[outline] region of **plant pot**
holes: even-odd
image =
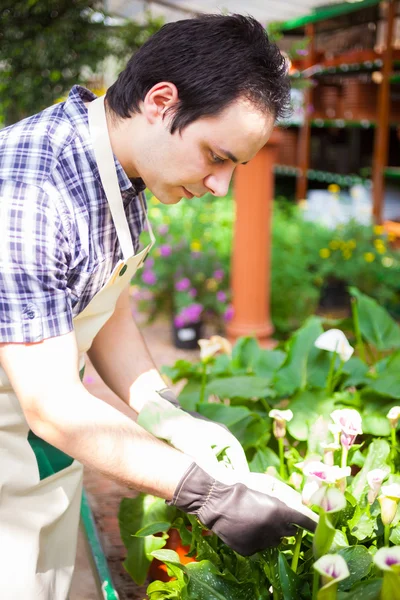
[[[193,350],[198,349],[198,341],[202,336],[203,323],[200,320],[200,322],[188,324],[182,327],[177,327],[173,322],[172,326],[173,342],[176,348],[189,350]]]
[[[350,300],[350,296],[347,290],[348,283],[342,280],[334,279],[330,279],[323,284],[319,305],[322,309],[337,309],[344,308],[348,309],[351,305]]]
[[[184,546],[182,543],[179,532],[175,528],[168,531],[169,538],[164,549],[170,549],[175,551],[179,556],[181,563],[186,564],[192,562],[196,562],[194,558],[186,556],[189,551],[189,546]],[[167,566],[155,558],[150,565],[148,577],[150,581],[154,581],[159,580],[165,582],[170,581],[171,577],[167,574]]]

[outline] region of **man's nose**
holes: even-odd
[[[235,166],[226,164],[218,167],[213,173],[209,175],[205,178],[204,183],[210,193],[218,197],[223,197],[227,195],[229,188],[230,183],[234,170]]]

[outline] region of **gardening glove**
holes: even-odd
[[[138,424],[157,438],[165,440],[177,449],[193,457],[198,463],[206,465],[211,464],[218,464],[218,455],[224,450],[229,465],[233,468],[248,473],[249,469],[243,448],[239,442],[224,426],[204,418],[196,413],[189,414],[180,407],[178,401],[171,390],[166,389],[158,392],[158,398],[153,398],[144,405],[138,416]]]
[[[238,482],[238,472],[228,470],[219,466],[206,473],[197,463],[193,463],[183,476],[176,489],[172,500],[168,503],[187,513],[196,515],[201,522],[215,533],[229,546],[241,555],[247,556],[270,547],[278,546],[282,537],[295,535],[298,526],[314,532],[316,525],[312,511],[303,506],[301,510],[294,509],[290,504],[291,493],[282,493],[283,488],[273,494],[252,489],[252,476],[257,474],[249,474],[242,476],[247,483]],[[272,487],[269,481],[264,488]],[[296,509],[301,507],[296,500]],[[254,482],[255,485],[260,486],[260,481]]]

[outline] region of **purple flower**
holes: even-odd
[[[191,288],[188,293],[191,298],[195,298],[197,295],[197,290],[195,288]]]
[[[184,308],[181,313],[187,323],[193,323],[198,322],[203,311],[203,307],[204,306],[199,303],[194,303]]]
[[[153,271],[149,270],[147,270],[143,272],[142,277],[143,282],[147,284],[148,285],[153,285],[156,283],[157,279],[156,275]]]
[[[158,233],[161,235],[166,235],[168,233],[169,229],[168,225],[166,224],[161,224],[158,228]]]
[[[176,282],[175,287],[176,290],[179,291],[185,291],[190,288],[191,284],[190,280],[188,278],[184,278]]]
[[[144,264],[144,269],[151,269],[154,265],[154,258],[150,257],[147,257]]]
[[[309,52],[308,51],[307,49],[297,49],[296,52],[298,55],[303,56],[307,56]]]
[[[213,274],[213,278],[218,281],[221,281],[224,277],[224,271],[221,269],[216,269]]]
[[[177,328],[184,327],[185,323],[183,316],[179,315],[177,315],[174,319],[174,324]]]
[[[166,244],[165,245],[161,245],[159,249],[160,251],[160,256],[165,257],[167,257],[171,255],[172,251],[172,249],[170,245]]]
[[[227,296],[225,292],[223,291],[218,291],[216,295],[218,301],[222,303],[227,301]]]
[[[226,310],[224,314],[224,319],[227,323],[228,322],[232,319],[234,315],[234,311],[233,306],[229,306]]]

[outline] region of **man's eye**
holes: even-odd
[[[213,152],[210,153],[212,162],[218,164],[225,162],[225,159],[222,158],[218,156]]]

